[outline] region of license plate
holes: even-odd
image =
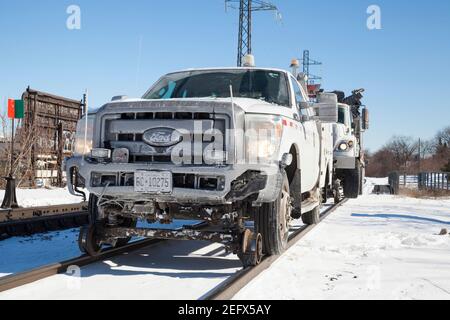
[[[171,193],[173,189],[172,182],[172,172],[143,171],[139,171],[135,173],[134,186],[135,192],[140,193]]]

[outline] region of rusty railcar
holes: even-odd
[[[34,186],[38,180],[45,181],[54,186],[62,187],[65,183],[65,179],[62,169],[62,163],[65,157],[69,157],[72,155],[74,138],[77,124],[83,113],[84,104],[82,100],[79,101],[27,88],[22,96],[25,106],[25,117],[17,133],[17,137],[21,144],[22,153],[27,155],[21,165],[20,171],[25,175],[22,178],[23,184]]]

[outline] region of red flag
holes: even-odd
[[[15,100],[11,99],[8,99],[8,118],[13,119],[15,118]]]

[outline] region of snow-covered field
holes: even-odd
[[[60,188],[50,189],[40,188],[42,189],[17,189],[16,193],[18,202],[21,207],[31,207],[40,206],[57,205],[78,203],[82,201],[81,197],[72,196],[67,189]],[[4,198],[4,190],[0,190],[0,200]]]
[[[282,257],[268,270],[257,278],[237,295],[235,299],[450,299],[450,235],[438,236],[442,228],[450,228],[450,200],[422,200],[399,197],[370,195],[374,185],[387,183],[385,179],[368,179],[365,189],[366,195],[357,200],[350,201],[334,213]],[[136,252],[110,259],[82,268],[79,278],[64,274],[48,278],[35,283],[0,294],[0,300],[17,298],[36,299],[199,299],[242,267],[235,256],[226,254],[221,246],[200,242],[184,242],[168,241]],[[0,242],[0,274],[9,274],[79,256],[76,242],[77,229],[26,238],[15,238]]]
[[[450,299],[450,235],[438,235],[443,228],[450,229],[450,200],[422,200],[401,197],[366,195],[356,200],[352,200],[334,213],[304,239],[290,250],[268,270],[256,279],[237,295],[235,299]],[[370,191],[370,185],[382,183],[371,179],[365,191]]]

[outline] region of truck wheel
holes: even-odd
[[[91,256],[98,256],[101,251],[101,246],[98,240],[97,232],[98,228],[97,229],[98,206],[98,197],[90,193],[88,205],[88,214],[89,224],[81,228],[79,233],[78,244],[80,251],[85,253]]]
[[[319,193],[319,202],[318,206],[314,209],[302,215],[302,220],[304,224],[309,225],[315,225],[319,223],[320,223],[320,213],[323,203],[322,199],[322,195],[323,194]]]
[[[98,197],[92,194],[89,195],[88,205],[89,221],[89,225],[93,225],[96,223],[98,215]]]
[[[315,225],[319,223],[320,223],[320,206],[317,206],[315,209],[302,215],[302,220],[304,224],[309,225]]]
[[[323,187],[322,192],[322,204],[326,204],[328,200],[330,193],[331,187],[330,189],[329,182],[330,182],[329,180],[328,167],[327,169],[327,173],[325,183],[324,189]]]
[[[352,170],[346,170],[345,174],[344,183],[344,194],[346,198],[353,199],[357,199],[359,195],[360,191],[361,175],[361,168],[358,162],[356,169]]]
[[[257,232],[261,234],[262,238],[264,255],[280,255],[286,250],[289,236],[289,228],[291,217],[291,210],[292,210],[290,193],[289,182],[286,174],[283,174],[283,181],[281,190],[276,201],[271,203],[264,204],[256,210],[255,219],[255,225]]]

